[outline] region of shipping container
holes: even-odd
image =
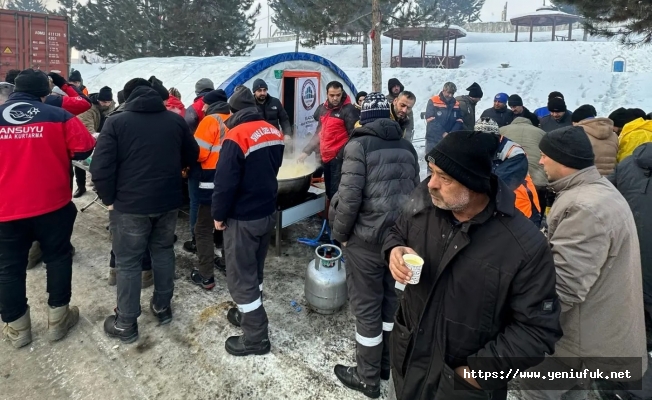
[[[0,9],[0,81],[4,80],[6,73],[11,69],[17,69],[21,70],[29,68],[39,69],[48,72],[56,72],[67,78],[70,64],[69,29],[67,17],[36,13]]]

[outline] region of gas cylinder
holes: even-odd
[[[347,290],[345,266],[342,257],[342,251],[339,247],[329,244],[325,244],[316,248],[315,253],[315,259],[310,262],[307,269],[305,281],[305,296],[310,308],[317,313],[327,315],[332,314],[338,311],[346,304],[347,298]]]

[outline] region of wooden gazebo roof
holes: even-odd
[[[540,8],[535,12],[509,19],[512,25],[525,26],[535,26],[539,27],[550,26],[555,26],[572,24],[582,20],[580,16],[575,15],[556,10],[545,8]]]
[[[452,40],[468,36],[463,28],[451,25],[447,27],[417,27],[397,28],[393,28],[383,33],[384,36],[397,40],[420,41],[429,41]]]

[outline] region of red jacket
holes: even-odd
[[[168,111],[171,111],[176,113],[182,116],[183,117],[185,117],[185,107],[181,101],[177,98],[174,96],[170,95],[168,101],[167,99],[166,107]]]
[[[319,106],[314,115],[315,120],[319,122],[318,130],[320,141],[320,151],[323,163],[327,163],[336,158],[337,154],[346,144],[355,127],[355,123],[359,120],[360,113],[351,102],[348,96],[344,93],[344,99],[337,107],[333,107],[327,102]]]
[[[70,159],[85,160],[92,152],[95,140],[79,119],[63,109],[44,104],[37,97],[24,93],[13,93],[5,104],[0,107],[0,222],[13,221],[43,215],[60,209],[71,201],[70,178]]]
[[[50,95],[46,97],[45,104],[61,108],[75,115],[79,115],[89,110],[92,105],[90,99],[83,95],[80,90],[73,85],[65,84],[60,88],[69,96]]]

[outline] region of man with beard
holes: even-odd
[[[395,78],[391,78],[388,82],[388,89],[389,91],[386,97],[390,104],[394,104],[394,101],[401,93],[405,91],[405,87],[399,80]],[[408,122],[401,126],[405,132],[405,138],[411,141],[414,133],[414,118],[412,109],[411,108],[407,114],[407,120]]]
[[[555,290],[555,273],[552,254],[544,237],[536,227],[514,207],[515,197],[502,181],[492,174],[492,163],[498,147],[498,135],[481,132],[459,131],[448,134],[426,157],[431,175],[416,188],[384,243],[383,251],[396,282],[406,285],[395,319],[391,340],[391,359],[393,380],[398,400],[505,398],[508,379],[493,379],[468,374],[480,370],[500,375],[501,371],[524,370],[542,362],[546,353],[550,354],[562,334],[559,321],[560,307]],[[418,284],[408,284],[413,274],[402,259],[405,254],[417,254],[425,261]]]
[[[455,99],[454,95],[457,90],[456,84],[447,81],[444,85],[442,90],[439,95],[432,97],[428,102],[425,116],[427,124],[426,133],[426,153],[430,152],[449,132],[460,130],[464,127],[459,104]]]
[[[408,128],[413,125],[410,117],[414,105],[416,101],[416,97],[411,91],[403,91],[395,98],[391,104],[391,111],[390,115],[391,119],[398,122],[404,134],[404,138],[410,142],[412,141],[414,130]]]
[[[482,114],[480,118],[489,118],[493,120],[501,127],[511,124],[514,118],[513,112],[507,108],[507,104],[509,96],[505,93],[500,93],[495,96],[494,100],[494,104],[492,108],[486,109]]]
[[[256,104],[264,120],[278,129],[283,131],[285,140],[291,140],[292,134],[292,126],[289,117],[280,100],[268,94],[268,86],[263,79],[255,79],[252,89],[256,100]]]
[[[538,127],[540,123],[539,117],[524,107],[522,98],[519,95],[515,94],[508,97],[508,107],[512,110],[513,114],[513,119],[520,117],[524,118],[529,119],[534,127]]]
[[[107,117],[115,108],[115,104],[113,100],[112,89],[105,86],[100,91],[89,96],[92,104],[91,109],[79,115],[78,117],[91,134],[97,135],[101,130]],[[73,195],[74,198],[80,198],[86,191],[85,182],[86,184],[86,171],[80,168],[75,167],[75,174],[77,185],[77,189]]]

